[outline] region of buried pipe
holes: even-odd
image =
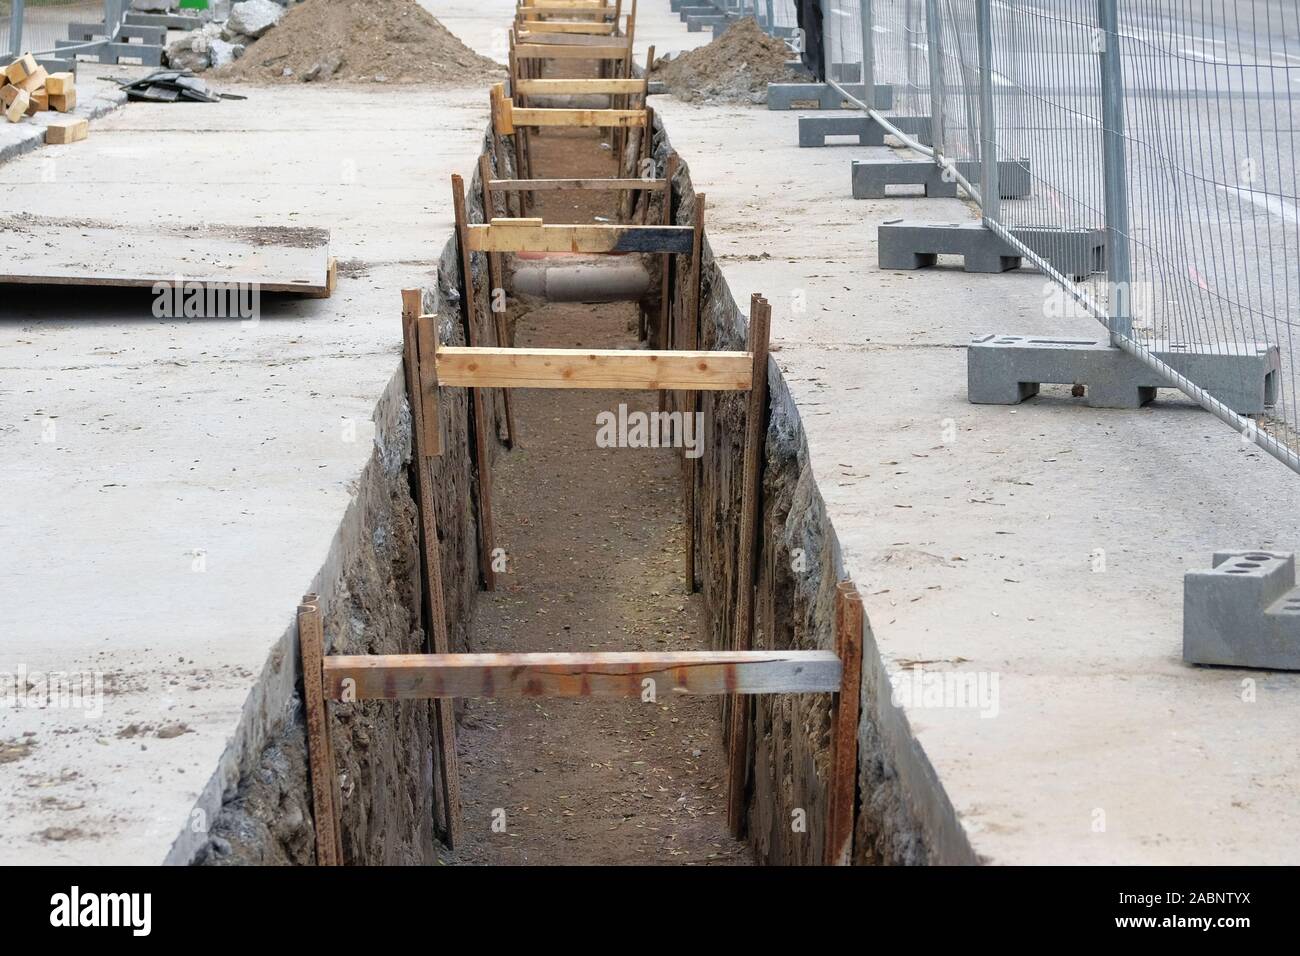
[[[605,302],[639,300],[649,291],[650,276],[640,256],[598,260],[578,259],[563,255],[537,258],[518,257],[518,265],[513,275],[514,291],[553,302]]]

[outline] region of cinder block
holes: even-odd
[[[856,136],[860,145],[869,145],[866,141],[872,127],[876,125],[873,119],[865,114],[858,114],[823,116],[800,116],[798,121],[799,147],[825,147],[827,136]]]
[[[935,265],[939,254],[963,256],[966,272],[1003,272],[1020,267],[1021,257],[1005,242],[978,222],[940,224],[901,222],[885,223],[878,228],[878,252],[880,268],[911,270]]]
[[[1157,387],[1169,387],[1161,377],[1127,353],[1104,340],[1039,338],[990,334],[974,339],[968,348],[968,401],[978,404],[1015,404],[1039,393],[1040,384],[1085,384],[1087,405],[1108,408],[1136,408],[1154,399]],[[1276,400],[1276,383],[1281,370],[1280,351],[1276,345],[1253,343],[1227,343],[1195,348],[1181,344],[1156,341],[1148,346],[1153,355],[1212,394],[1216,398],[1241,415],[1259,415]]]
[[[1183,659],[1186,663],[1284,670],[1300,670],[1300,588],[1296,587],[1294,554],[1258,550],[1215,552],[1212,569],[1189,571],[1184,577]]]
[[[1028,198],[1032,193],[1032,178],[1029,158],[998,161],[999,192],[1002,199],[1017,199]],[[976,161],[958,161],[954,164],[960,173],[973,184],[978,185],[982,174],[981,164]]]
[[[827,83],[768,83],[767,108],[771,110],[784,110],[817,108],[827,110],[844,108],[845,102],[840,92]],[[893,87],[888,85],[876,85],[875,90],[875,108],[881,110],[893,109]],[[865,97],[865,89],[862,84],[841,84],[847,92],[861,100]],[[816,107],[808,107],[807,103],[816,103]]]
[[[858,137],[858,146],[883,146],[886,129],[871,116],[861,113],[851,116],[799,116],[799,147],[823,147],[827,145],[826,137],[832,135],[850,135]],[[930,117],[888,116],[887,120],[899,129],[926,145],[930,145]]]
[[[700,32],[706,27],[715,28],[715,34],[717,27],[725,27],[728,23],[727,17],[714,10],[710,13],[688,16],[685,21],[687,25],[688,32]]]
[[[85,50],[76,50],[75,55],[95,56],[99,62],[113,64],[137,60],[144,66],[161,66],[162,47],[141,44],[108,42]],[[75,52],[67,48],[82,45],[72,41],[58,40],[55,45],[57,51]]]
[[[161,46],[164,41],[167,31],[166,26],[156,25],[144,25],[127,22],[118,27],[116,39],[122,42],[137,40],[144,44]],[[107,38],[108,34],[104,23],[93,24],[73,22],[68,26],[68,40],[78,42],[89,42],[99,38]],[[194,27],[200,26],[200,21],[194,19]]]
[[[913,269],[936,265],[938,255],[961,255],[967,272],[1001,272],[1020,267],[1023,259],[1020,251],[978,222],[950,223],[898,222],[881,224],[878,231],[880,268]],[[1012,234],[1061,273],[1078,279],[1105,269],[1105,235],[1103,230],[1063,229],[1048,227],[1016,227]]]
[[[827,74],[829,78],[841,83],[859,83],[862,78],[861,64],[856,62],[846,62],[842,63],[831,63],[828,68]]]
[[[919,185],[923,187],[924,195],[930,198],[944,197],[955,198],[958,192],[957,181],[947,181],[942,170],[932,160],[921,157],[909,158],[889,158],[853,160],[851,166],[851,180],[852,196],[858,199],[885,198],[887,187],[899,185]]]
[[[887,187],[901,185],[921,185],[926,197],[957,197],[958,181],[945,179],[944,170],[929,159],[921,157],[898,158],[883,157],[852,161],[851,172],[852,196],[860,199],[885,197]],[[1007,160],[999,162],[999,186],[1003,198],[1023,198],[1028,195],[1030,179],[1027,160]],[[979,163],[958,162],[954,164],[962,175],[977,185],[980,174]]]

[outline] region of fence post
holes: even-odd
[[[1108,316],[1112,342],[1133,336],[1130,288],[1132,274],[1129,241],[1129,210],[1127,194],[1123,73],[1119,42],[1117,0],[1098,0],[1099,28],[1094,44],[1099,55],[1101,89],[1106,249],[1106,261],[1109,284]]]
[[[925,0],[926,24],[930,87],[930,121],[932,142],[936,163],[941,162],[941,157],[945,154],[944,117],[944,102],[945,96],[943,74],[941,28],[941,12],[939,8],[939,0]]]
[[[774,6],[773,0],[766,0],[765,5],[766,31],[771,35],[775,35]]]
[[[23,54],[22,42],[24,17],[25,0],[12,0],[10,18],[10,48],[11,59],[16,59]]]
[[[979,153],[981,166],[980,179],[982,216],[986,224],[1000,220],[1000,190],[996,128],[996,116],[994,111],[991,22],[991,0],[976,0],[976,20],[978,55],[980,130]]]
[[[863,85],[863,95],[862,100],[869,108],[876,109],[876,101],[874,75],[874,49],[872,0],[859,0],[860,10],[862,54],[861,78]]]

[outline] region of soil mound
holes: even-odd
[[[219,78],[265,82],[337,81],[476,85],[501,73],[504,68],[470,49],[413,0],[307,0],[289,9],[274,28],[250,46],[238,61],[214,73]]]
[[[657,59],[652,70],[652,79],[662,80],[671,92],[683,100],[764,103],[768,82],[798,82],[802,77],[784,64],[793,57],[783,41],[765,34],[752,17],[737,21],[715,40],[704,46],[670,59]]]

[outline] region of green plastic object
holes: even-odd
[[[179,9],[207,10],[209,6],[207,0],[180,0]]]

